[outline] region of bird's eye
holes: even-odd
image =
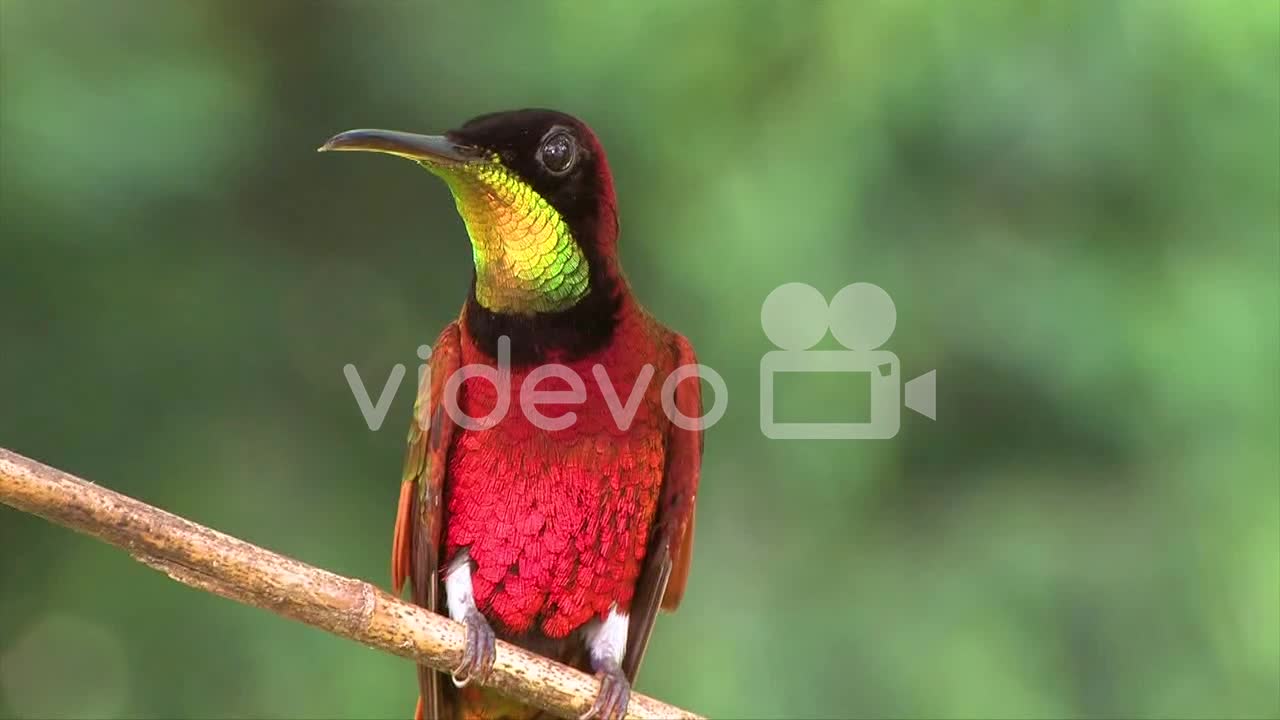
[[[552,133],[542,142],[537,155],[540,163],[551,173],[557,175],[562,175],[568,172],[573,166],[577,159],[577,145],[573,138],[568,132],[561,130]]]

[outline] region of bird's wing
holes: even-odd
[[[631,606],[627,646],[623,664],[624,674],[634,683],[659,610],[675,610],[685,592],[693,546],[695,505],[702,455],[702,430],[699,422],[692,427],[681,427],[673,422],[669,429],[663,482],[650,540]],[[696,374],[692,374],[675,386],[674,406],[684,418],[701,419],[701,381]],[[697,360],[688,339],[676,334],[673,342],[677,358],[676,367],[696,366]]]
[[[446,381],[460,365],[459,327],[454,321],[444,329],[433,347],[427,376],[421,379],[414,407],[414,415],[409,434],[393,542],[392,561],[392,582],[394,592],[399,595],[407,578],[412,583],[412,602],[434,612],[438,609],[439,591],[437,574],[443,516],[442,507],[448,450],[455,426],[442,401]],[[418,666],[420,692],[419,706],[423,716],[429,720],[442,717],[441,675],[429,667]]]

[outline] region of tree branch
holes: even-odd
[[[140,561],[189,586],[267,610],[357,642],[445,671],[459,664],[465,631],[461,624],[398,599],[368,583],[330,573],[216,531],[6,450],[0,447],[0,502],[123,548]],[[493,671],[486,684],[518,700],[567,718],[576,717],[590,707],[600,683],[589,675],[500,641]],[[637,720],[676,718],[698,720],[700,716],[633,692],[627,718]]]

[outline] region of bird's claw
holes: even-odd
[[[466,630],[463,653],[460,663],[451,675],[452,683],[459,688],[465,687],[473,680],[484,681],[493,669],[496,653],[496,636],[491,627],[478,610],[472,608],[463,619]]]
[[[610,662],[596,674],[602,683],[591,709],[579,716],[579,720],[624,720],[629,703],[631,688],[628,680],[616,662]]]

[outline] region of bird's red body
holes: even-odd
[[[457,433],[447,467],[451,485],[446,496],[446,564],[460,547],[467,547],[476,566],[473,581],[476,602],[486,614],[510,632],[523,633],[534,627],[551,638],[562,638],[594,617],[603,617],[614,603],[628,611],[663,481],[669,421],[661,404],[662,383],[679,364],[676,338],[629,300],[622,307],[612,341],[600,352],[563,364],[582,381],[583,403],[540,403],[536,410],[552,419],[574,412],[577,420],[564,430],[542,430],[520,408],[520,391],[533,367],[512,370],[509,409],[495,427]],[[458,405],[469,417],[486,417],[498,402],[496,387],[484,378],[467,378]],[[462,365],[493,362],[464,335],[461,340]],[[567,381],[553,376],[530,386],[541,392],[570,391]],[[640,394],[633,418],[626,428],[625,406],[634,393]]]
[[[331,139],[324,148],[386,152],[416,160],[449,183],[472,243],[477,270],[460,318],[446,327],[432,348],[429,378],[421,385],[409,436],[392,552],[393,588],[411,582],[413,602],[466,624],[466,646],[453,676],[420,666],[419,718],[526,720],[540,714],[470,682],[492,668],[496,636],[600,676],[601,690],[584,717],[621,720],[659,608],[673,610],[683,594],[690,564],[701,451],[701,401],[694,354],[687,340],[654,320],[637,302],[618,265],[616,198],[603,148],[585,123],[555,111],[527,110],[482,116],[441,137],[377,130],[353,130]]]

